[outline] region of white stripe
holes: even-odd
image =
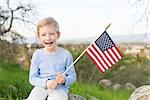
[[[122,58],[118,52],[115,47],[112,48],[116,54],[119,58],[120,60]]]
[[[93,44],[94,46],[98,51],[105,61],[109,66],[110,67],[111,67],[111,63],[110,63],[102,52],[97,46],[94,42]]]
[[[109,49],[110,54],[112,55],[116,62],[118,62],[119,61],[112,51],[113,50]]]
[[[87,49],[88,54],[92,57],[97,64],[103,72],[105,71],[98,61],[97,60],[89,50]]]
[[[92,46],[90,47],[91,49],[101,62],[106,69],[108,69],[108,67],[107,66],[99,55],[94,49]]]
[[[107,52],[108,51],[104,51],[104,52],[110,61],[114,64],[115,64],[115,63],[111,57]]]

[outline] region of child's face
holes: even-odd
[[[59,35],[59,32],[57,32],[55,27],[51,25],[46,25],[42,27],[39,29],[39,39],[42,44],[46,50],[51,51],[55,50],[56,45],[56,41],[59,37],[60,33]]]

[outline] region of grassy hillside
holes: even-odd
[[[94,96],[100,100],[127,100],[130,95],[132,91],[128,91],[123,88],[128,81],[137,87],[142,86],[140,85],[150,84],[150,60],[145,57],[134,57],[131,55],[124,55],[123,59],[116,64],[109,70],[104,73],[100,73],[97,68],[92,62],[86,55],[82,55],[84,56],[75,64],[75,68],[78,76],[78,79],[76,83],[71,86],[70,92],[84,96],[87,100],[90,100],[90,96]],[[29,66],[27,66],[28,64],[23,65],[22,63],[21,66],[17,64],[17,58],[24,57],[26,53],[22,46],[17,47],[9,43],[9,44],[5,45],[1,45],[0,60],[0,100],[22,100],[22,99],[27,97],[30,92],[32,88],[28,81],[28,70]],[[67,49],[72,53],[74,59],[78,57],[87,45],[73,45],[69,44],[71,45],[63,46]],[[101,79],[110,79],[113,85],[117,83],[122,85],[121,86],[121,90],[117,91],[114,91],[110,88],[105,88],[101,86],[98,84]],[[24,69],[24,66],[28,67]],[[11,49],[8,47],[12,46]],[[30,59],[31,54],[28,58]],[[9,62],[16,62],[15,63],[11,63]],[[32,52],[34,51],[33,49]]]
[[[27,97],[32,88],[32,87],[28,82],[28,71],[22,70],[19,65],[10,63],[2,63],[1,61],[0,66],[0,100],[22,100],[22,99]],[[101,87],[99,84],[91,83],[81,82],[77,82],[71,86],[70,92],[73,93],[78,94],[84,96],[87,100],[91,100],[90,97],[93,96],[99,99],[100,100],[127,100],[129,96],[131,93],[131,91],[124,90],[114,91],[110,89]]]

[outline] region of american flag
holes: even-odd
[[[108,69],[113,65],[119,61],[122,57],[122,55],[118,48],[112,40],[106,31],[104,31],[98,39],[87,48],[86,53],[89,57],[91,59],[101,72],[105,72]]]

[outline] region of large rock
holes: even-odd
[[[131,95],[129,99],[130,100],[150,100],[150,85],[144,85],[146,86],[142,86],[136,89]]]
[[[85,98],[79,95],[73,94],[69,94],[68,100],[85,100]]]

